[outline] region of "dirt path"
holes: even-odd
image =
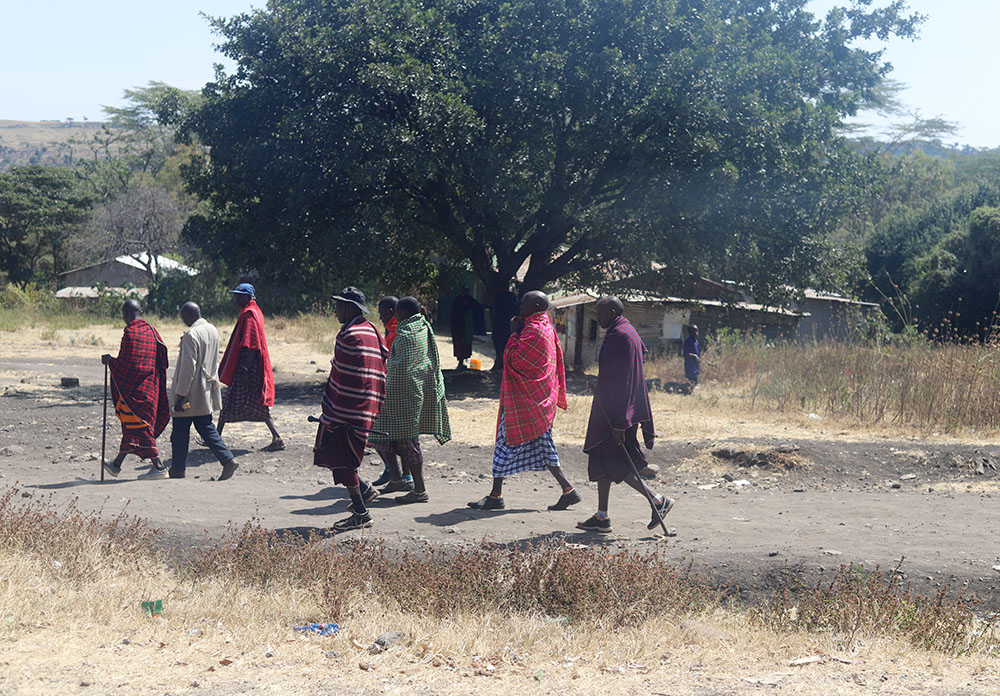
[[[562,513],[545,510],[559,495],[549,474],[527,474],[507,481],[505,512],[477,512],[465,506],[488,491],[492,449],[482,433],[489,431],[494,402],[480,395],[452,401],[457,440],[444,447],[425,442],[429,504],[399,506],[384,498],[373,503],[374,529],[337,536],[333,541],[379,535],[394,544],[458,544],[483,540],[507,544],[555,538],[581,544],[600,543],[657,550],[673,561],[688,560],[749,593],[770,589],[791,569],[812,581],[851,561],[891,568],[904,556],[903,572],[915,590],[932,593],[952,576],[989,607],[1000,608],[1000,543],[993,531],[1000,525],[1000,478],[996,470],[1000,446],[914,440],[813,438],[737,438],[723,442],[661,438],[649,459],[663,470],[654,487],[679,500],[668,521],[678,535],[663,542],[644,529],[649,517],[645,501],[621,486],[612,492],[613,535],[599,539],[573,528],[596,508],[596,487],[585,481],[586,461],[578,445],[561,443],[560,452],[569,475],[583,493],[584,503]],[[162,528],[167,544],[189,545],[255,518],[269,528],[300,533],[323,531],[347,512],[344,490],[333,485],[327,472],[310,465],[314,427],[305,421],[320,400],[322,376],[278,372],[276,419],[289,448],[272,454],[256,451],[269,440],[263,424],[232,424],[225,437],[241,463],[237,476],[225,483],[213,481],[220,468],[206,449],[192,451],[187,480],[137,481],[136,460],[127,460],[121,478],[99,483],[101,366],[74,358],[37,356],[0,360],[0,486],[18,485],[26,496],[40,496],[113,515],[124,508]],[[82,378],[79,389],[59,389],[57,375],[68,372]],[[368,456],[362,472],[373,479],[382,469],[376,456]],[[109,452],[117,448],[118,428],[109,426]],[[165,454],[170,454],[167,434],[159,442]],[[779,444],[786,454],[769,451]]]

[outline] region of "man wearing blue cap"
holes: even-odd
[[[220,436],[226,423],[240,421],[263,421],[271,431],[272,441],[262,451],[283,451],[285,444],[277,431],[269,410],[274,404],[275,391],[273,373],[265,336],[263,314],[255,300],[255,287],[249,283],[240,283],[231,293],[240,312],[237,322],[219,366],[219,380],[229,387],[224,394],[217,430]]]

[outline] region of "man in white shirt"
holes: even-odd
[[[172,463],[169,472],[170,478],[184,478],[192,423],[205,443],[224,467],[218,481],[230,479],[238,467],[232,454],[213,424],[213,412],[221,409],[221,390],[218,379],[219,337],[216,328],[202,317],[198,305],[189,301],[181,307],[180,316],[189,329],[182,336],[170,392],[172,408],[173,426],[171,435]]]

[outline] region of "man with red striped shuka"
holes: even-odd
[[[528,470],[539,471],[548,469],[560,486],[563,493],[556,503],[549,506],[548,510],[564,510],[582,499],[563,474],[552,436],[552,428],[557,408],[567,410],[565,371],[561,346],[548,316],[549,302],[545,293],[531,290],[521,299],[519,316],[511,319],[511,334],[504,351],[499,414],[493,462],[493,486],[490,494],[479,500],[467,503],[470,508],[488,510],[505,509],[502,488],[504,478]]]
[[[264,327],[264,315],[255,300],[255,287],[249,283],[241,283],[230,293],[240,311],[236,324],[219,365],[219,381],[228,386],[222,397],[222,408],[216,430],[221,436],[226,423],[241,421],[265,422],[273,440],[261,450],[271,452],[283,450],[285,446],[276,428],[269,409],[275,402],[275,390],[272,366],[270,361]]]
[[[110,369],[112,393],[116,415],[121,422],[123,431],[119,452],[113,462],[101,462],[104,469],[113,477],[120,475],[122,462],[128,454],[136,454],[142,460],[149,459],[153,462],[150,471],[139,476],[140,480],[165,478],[168,472],[161,462],[155,440],[162,433],[170,419],[170,407],[166,384],[166,374],[168,366],[167,349],[157,331],[142,318],[141,305],[135,300],[129,300],[122,306],[122,315],[126,325],[117,358],[105,353],[100,359]]]
[[[337,336],[331,370],[322,402],[322,414],[314,449],[314,464],[332,470],[334,481],[348,489],[352,502],[349,507],[351,516],[335,523],[334,530],[343,531],[371,527],[372,521],[366,505],[378,496],[377,490],[359,478],[358,473],[367,443],[369,432],[380,411],[385,391],[387,351],[377,329],[363,315],[368,313],[363,292],[350,285],[332,299],[336,299],[335,314],[343,326]]]
[[[612,532],[608,509],[611,484],[623,482],[644,495],[655,507],[646,529],[653,530],[674,505],[674,500],[648,490],[637,474],[648,465],[639,445],[637,434],[641,426],[645,448],[652,449],[654,442],[653,422],[644,370],[646,347],[634,327],[623,314],[623,304],[618,297],[603,297],[597,302],[596,311],[598,323],[606,332],[599,354],[599,372],[583,450],[589,455],[588,472],[590,480],[598,483],[598,510],[593,516],[577,524],[578,528],[604,534]]]

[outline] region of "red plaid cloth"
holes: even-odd
[[[386,336],[385,337],[384,342],[387,352],[391,353],[392,346],[397,334],[397,327],[398,321],[396,317],[392,317],[389,321],[385,323]]]
[[[653,430],[652,417],[644,371],[644,359],[647,349],[634,327],[624,316],[618,316],[608,328],[601,347],[598,361],[599,372],[583,451],[590,451],[612,438],[612,427],[626,430],[641,422],[644,437],[651,437]]]
[[[108,363],[114,402],[124,401],[131,413],[145,424],[146,428],[128,428],[124,435],[121,451],[128,451],[149,457],[156,457],[155,438],[162,433],[170,419],[170,409],[166,383],[166,374],[168,366],[167,349],[157,331],[143,319],[136,319],[125,327],[118,356],[110,359]],[[127,450],[125,440],[129,441]]]
[[[264,328],[264,317],[255,300],[251,300],[242,309],[219,366],[219,380],[224,384],[231,386],[239,363],[241,348],[247,348],[259,351],[261,356],[260,367],[263,375],[261,393],[258,403],[267,406],[274,406],[275,390],[272,367],[269,357]]]
[[[359,316],[341,328],[337,336],[332,365],[322,404],[321,427],[347,424],[366,429],[371,428],[379,413],[384,397],[385,388],[387,351],[377,329],[369,321]],[[359,461],[367,444],[368,433],[351,428],[347,431],[350,435],[351,446]]]
[[[497,431],[499,435],[500,417],[503,417],[507,444],[514,446],[533,440],[547,432],[553,424],[557,407],[567,410],[565,371],[562,350],[547,312],[539,312],[525,317],[525,325],[520,334],[511,336],[505,348]]]

